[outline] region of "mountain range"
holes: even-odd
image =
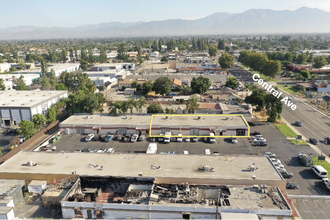
[[[118,22],[114,22],[86,25],[68,28],[60,27],[49,27],[19,26],[0,29],[0,40],[21,39],[45,39],[68,38],[95,38],[118,37],[136,37],[159,36],[205,35],[251,34],[280,34],[303,33],[326,33],[330,32],[330,27],[328,24],[330,21],[330,12],[326,12],[322,10],[305,7],[302,7],[294,11],[286,10],[278,11],[267,9],[251,9],[241,13],[231,13],[219,12],[200,19],[191,20],[173,19],[160,21],[140,22],[130,22],[126,23]]]

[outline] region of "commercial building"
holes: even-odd
[[[125,79],[127,74],[128,75],[131,73],[123,69],[106,69],[108,70],[98,71],[87,71],[83,73],[85,73],[90,77],[108,77],[110,79],[114,78],[121,79]]]
[[[135,64],[133,63],[106,63],[102,64],[94,65],[95,66],[91,67],[91,71],[102,71],[111,70],[115,70],[119,71],[124,69],[125,70],[134,70],[135,68]]]
[[[45,114],[52,104],[54,104],[62,98],[68,97],[67,91],[48,91],[42,90],[44,91],[0,91],[0,127],[6,127],[18,125],[21,121],[26,120],[32,121],[33,115],[38,114]]]
[[[286,182],[274,166],[268,157],[250,156],[167,155],[153,154],[108,154],[86,153],[71,153],[21,152],[1,165],[0,178],[8,177],[15,178],[21,175],[26,181],[37,180],[46,180],[50,184],[54,179],[80,177],[75,182],[71,181],[69,191],[63,192],[61,196],[65,195],[61,202],[63,218],[142,218],[153,219],[157,218],[168,219],[179,219],[183,218],[208,219],[219,217],[220,213],[235,213],[241,214],[248,213],[270,218],[286,218],[292,216],[292,211],[282,192],[286,190]],[[39,166],[21,166],[29,161]]]
[[[10,63],[0,63],[0,71],[1,73],[10,71],[11,65]]]
[[[220,115],[204,114],[196,115],[192,114],[182,115],[158,115],[136,116],[138,115],[113,117],[106,114],[95,114],[93,115],[73,115],[61,123],[60,126],[61,131],[68,133],[78,134],[91,133],[105,134],[109,133],[118,134],[131,134],[143,132],[148,132],[152,135],[156,135],[165,134],[165,132],[171,132],[173,136],[177,135],[180,133],[184,136],[209,136],[211,132],[218,136],[249,136],[249,126],[243,117],[239,115]]]
[[[6,89],[4,90],[12,90],[14,85],[15,85],[15,80],[19,79],[22,75],[24,78],[24,80],[27,86],[31,86],[32,85],[34,81],[38,80],[40,76],[39,74],[1,74],[0,77],[0,79],[3,79]]]
[[[72,63],[68,64],[56,64],[51,66],[51,65],[48,66],[48,70],[50,73],[52,69],[54,70],[56,78],[57,77],[58,77],[64,72],[72,72],[78,70],[80,68],[80,64],[78,63]]]

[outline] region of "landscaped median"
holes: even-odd
[[[274,125],[294,144],[303,145],[307,145],[307,143],[303,140],[296,140],[297,135],[290,127],[285,124],[275,123]]]
[[[290,94],[292,94],[296,93],[300,91],[297,87],[292,85],[287,87],[284,86],[280,84],[277,84],[277,87],[281,89]]]
[[[314,165],[321,165],[326,171],[327,169],[328,174],[328,178],[330,178],[330,163],[326,161],[319,161],[317,156],[313,158],[314,160]]]

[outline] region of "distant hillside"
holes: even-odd
[[[158,36],[189,35],[201,35],[212,34],[216,35],[227,34],[262,34],[275,33],[279,34],[286,33],[323,33],[330,32],[330,27],[328,24],[330,21],[330,13],[317,9],[303,7],[294,11],[285,10],[283,11],[277,11],[266,9],[253,9],[240,13],[234,14],[219,12],[200,19],[192,20],[173,19],[171,20],[144,22],[131,22],[127,23],[115,22],[96,24],[84,25],[70,28],[54,27],[45,27],[23,26],[13,27],[0,29],[0,40],[13,39],[38,39],[61,38],[81,38],[124,37]]]

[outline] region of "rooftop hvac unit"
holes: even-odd
[[[264,193],[266,193],[266,191],[268,187],[267,185],[263,184],[260,185],[260,190]]]

